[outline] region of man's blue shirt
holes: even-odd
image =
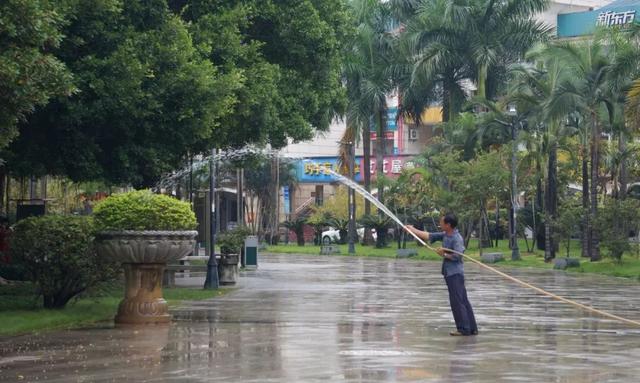
[[[445,232],[433,233],[429,233],[429,238],[431,243],[438,241],[442,241],[443,243],[442,247],[446,249],[450,249],[461,253],[465,252],[464,241],[457,228],[454,231],[451,235],[447,235]],[[462,274],[464,273],[462,256],[458,254],[450,253],[449,252],[451,259],[443,258],[442,269],[442,273],[445,278],[457,274]]]

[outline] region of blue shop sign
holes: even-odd
[[[304,183],[328,183],[337,182],[337,178],[326,169],[330,169],[336,172],[338,171],[338,162],[336,157],[319,157],[317,158],[310,158],[306,160],[301,160],[296,163],[296,175],[299,182]],[[361,181],[360,168],[360,157],[356,157],[355,164],[356,181]]]
[[[620,27],[626,25],[636,22],[636,18],[640,15],[640,2],[633,2],[634,4],[628,1],[617,1],[606,7],[593,11],[562,14],[557,15],[557,34],[559,38],[564,38],[575,37],[593,34],[596,28]]]
[[[387,124],[386,130],[389,131],[396,131],[397,129],[397,122],[398,108],[396,107],[391,107],[387,109],[387,117],[386,126]]]

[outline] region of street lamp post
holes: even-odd
[[[511,170],[511,219],[512,223],[511,232],[512,252],[511,256],[512,260],[520,260],[520,255],[517,237],[517,215],[518,203],[517,180],[517,144],[516,140],[517,136],[517,130],[515,118],[511,123],[512,147]],[[517,117],[517,111],[514,104],[510,104],[508,107],[508,114],[513,117]]]
[[[210,222],[210,240],[209,257],[207,265],[207,273],[204,288],[207,289],[217,289],[219,286],[219,279],[217,267],[217,263],[215,253],[216,209],[216,193],[215,189],[216,183],[216,158],[217,150],[212,148],[210,166],[210,185],[209,200],[210,204],[209,208]]]

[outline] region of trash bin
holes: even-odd
[[[258,236],[251,235],[246,237],[245,241],[244,256],[244,263],[246,269],[256,269],[258,264]]]

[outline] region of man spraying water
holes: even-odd
[[[443,241],[443,247],[438,248],[436,252],[443,258],[443,261],[441,270],[446,282],[448,288],[450,304],[453,315],[456,325],[456,331],[449,333],[453,336],[460,336],[477,335],[478,331],[473,310],[467,296],[464,280],[463,256],[461,255],[465,250],[463,239],[457,228],[457,218],[453,213],[448,213],[440,218],[440,226],[444,232],[431,233],[419,230],[411,225],[406,225],[407,230],[412,232],[423,240],[432,242],[439,241]],[[449,251],[449,249],[460,254]]]
[[[440,225],[444,232],[438,233],[429,233],[418,230],[410,225],[406,225],[375,197],[355,182],[327,168],[326,170],[344,184],[352,188],[371,202],[413,236],[423,245],[436,252],[444,258],[442,269],[450,294],[450,301],[457,328],[451,335],[477,335],[477,328],[472,309],[467,297],[462,264],[462,259],[465,257],[478,266],[501,276],[520,285],[557,300],[603,316],[640,327],[640,322],[597,309],[557,295],[518,279],[470,257],[462,253],[465,249],[462,238],[456,229],[457,221],[455,215],[446,216],[441,218]],[[422,239],[434,241],[443,240],[443,247],[435,250]],[[447,262],[458,263],[459,272],[452,274],[448,272]],[[456,316],[462,312],[462,316]]]

